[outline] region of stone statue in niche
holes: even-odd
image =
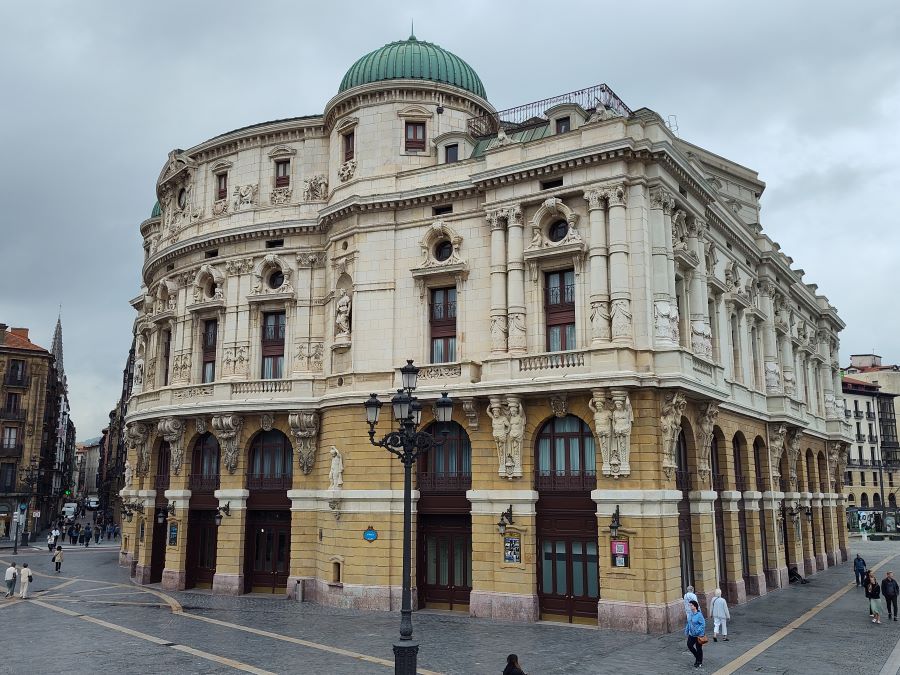
[[[126,458],[124,469],[124,488],[128,489],[131,487],[133,479],[133,472],[132,467],[129,460]]]
[[[524,429],[526,420],[524,411],[518,397],[507,397],[507,404],[509,424],[509,436],[506,469],[507,477],[511,479],[515,476],[521,475],[521,468],[522,446],[524,435]]]
[[[329,474],[330,485],[328,490],[340,490],[343,484],[343,471],[344,469],[342,456],[340,452],[335,446],[331,446],[330,452],[331,460],[331,464]]]
[[[611,313],[612,317],[612,334],[613,338],[622,337],[631,337],[632,316],[628,299],[618,299],[613,301]]]
[[[658,300],[654,304],[655,334],[657,338],[668,340],[674,342],[678,342],[680,336],[678,326],[679,315],[677,305],[667,300]]]
[[[601,471],[603,475],[607,476],[611,475],[611,448],[610,444],[612,429],[612,418],[613,414],[608,404],[608,400],[604,391],[595,391],[588,404],[594,415],[594,421],[597,437],[599,442],[602,462]]]
[[[500,475],[504,475],[506,471],[508,451],[509,424],[509,420],[502,407],[502,403],[500,397],[491,397],[487,412],[487,416],[491,419],[492,425],[492,435],[497,449]]]
[[[351,330],[351,323],[350,319],[351,311],[351,300],[345,289],[341,289],[339,298],[336,304],[336,313],[335,324],[337,331],[335,337],[348,338]]]
[[[132,395],[141,393],[143,391],[144,371],[144,362],[142,358],[135,361],[133,373]]]
[[[630,439],[634,417],[632,408],[627,393],[614,393],[613,397],[614,405],[612,416],[613,445],[610,460],[610,469],[611,475],[617,478],[621,475],[626,476],[630,474]]]
[[[765,378],[767,391],[772,392],[777,391],[780,386],[780,376],[778,364],[773,361],[767,361],[765,364]]]
[[[678,469],[676,451],[678,439],[682,429],[681,421],[686,408],[687,402],[683,394],[679,392],[666,394],[660,417],[660,429],[663,445],[663,455],[662,468],[667,478],[671,478]]]

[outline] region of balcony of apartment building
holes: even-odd
[[[854,417],[857,419],[862,419],[863,417],[863,411],[859,410],[860,409],[855,409],[853,412]]]
[[[3,378],[3,384],[8,387],[22,388],[26,388],[30,386],[31,377],[27,375],[25,371],[20,369],[10,369]]]
[[[865,434],[860,433],[856,433],[856,441],[859,442],[864,442],[866,438]]]
[[[844,412],[845,418],[849,419],[850,418],[852,413],[850,409],[846,408],[845,407]]]
[[[18,406],[5,406],[0,409],[0,421],[21,421],[25,419],[26,415],[26,409]]]
[[[21,458],[23,451],[23,441],[16,439],[0,439],[0,458]]]
[[[865,416],[866,420],[874,421],[875,419],[875,413],[872,411],[866,411]]]
[[[868,442],[872,444],[876,444],[878,443],[878,439],[877,435],[871,434],[869,434],[867,438],[868,438]]]

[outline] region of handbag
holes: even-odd
[[[709,639],[704,635],[705,636],[701,636],[697,637],[697,641],[702,647],[702,645],[706,645],[709,641]]]

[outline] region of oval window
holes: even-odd
[[[444,240],[436,244],[434,252],[435,259],[440,262],[444,262],[450,258],[453,252],[453,244],[448,240]]]
[[[179,192],[177,198],[177,202],[179,209],[184,209],[186,205],[186,189],[182,188]]]
[[[570,229],[567,222],[563,220],[560,220],[555,222],[550,226],[548,234],[549,239],[553,242],[558,242],[564,239]]]
[[[277,270],[270,275],[268,283],[271,289],[277,289],[281,287],[284,283],[285,278],[283,273],[279,270]]]

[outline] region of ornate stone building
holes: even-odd
[[[399,386],[399,368],[409,357],[422,366],[417,394],[426,403],[447,390],[456,402],[449,441],[417,463],[415,589],[419,605],[463,609],[476,616],[535,621],[539,616],[644,631],[681,630],[683,586],[693,584],[703,595],[720,586],[734,603],[786,584],[788,564],[808,574],[847,557],[841,481],[845,437],[837,352],[842,320],[760,226],[758,202],[765,186],[753,171],[675,137],[653,110],[631,110],[605,84],[498,112],[472,69],[454,54],[412,37],[367,54],[351,67],[323,114],[251,125],[169,154],[156,185],[159,203],[141,227],[146,255],[136,308],[134,381],[126,419],[129,456],[123,498],[134,516],[125,533],[121,557],[139,580],[176,588],[205,585],[222,594],[264,589],[338,606],[392,609],[399,607],[403,471],[390,454],[369,444],[361,402],[373,391],[386,395]],[[613,541],[609,526],[615,512],[620,524]]]

